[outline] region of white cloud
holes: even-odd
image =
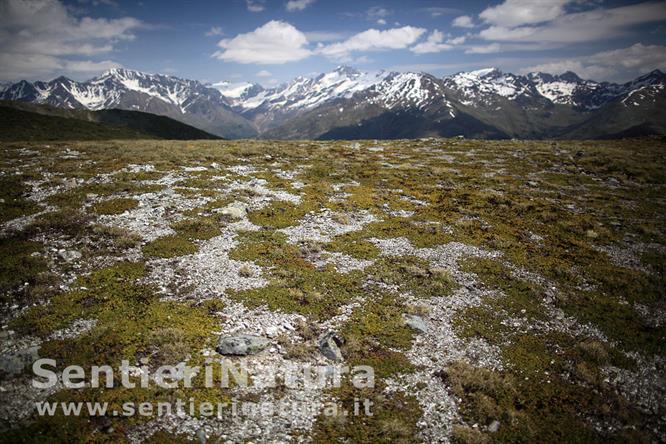
[[[287,11],[291,12],[296,11],[301,11],[303,10],[315,2],[315,0],[289,0],[286,4],[285,6]]]
[[[94,61],[82,60],[78,61],[73,60],[69,61],[64,61],[62,65],[64,70],[70,72],[95,73],[109,70],[110,69],[121,67],[122,66],[118,63],[108,60],[96,62]]]
[[[246,0],[246,6],[248,11],[256,13],[261,12],[265,10],[264,1],[265,0]]]
[[[86,58],[112,52],[117,41],[129,41],[135,38],[133,31],[145,25],[140,20],[130,17],[111,19],[84,17],[74,17],[63,4],[56,0],[2,0],[0,6],[0,78],[10,80],[21,78],[35,78],[57,73],[75,73],[100,71],[119,65],[112,61],[94,61]]]
[[[282,21],[272,20],[251,32],[238,35],[232,39],[221,40],[217,45],[224,50],[215,52],[212,56],[221,60],[241,63],[274,64],[281,64],[301,60],[311,55],[311,51],[307,47],[308,41],[304,33],[300,31],[290,24]]]
[[[594,65],[588,65],[578,60],[562,60],[531,66],[520,70],[521,73],[526,74],[530,72],[541,72],[553,74],[560,74],[571,71],[583,78],[590,79],[608,78],[617,72],[612,68]]]
[[[258,77],[270,77],[273,75],[270,71],[266,70],[262,70],[254,74]]]
[[[629,47],[605,51],[582,57],[567,59],[531,66],[520,71],[524,73],[540,71],[555,74],[560,74],[567,71],[572,71],[582,77],[598,80],[627,80],[656,69],[666,71],[666,46],[658,45],[645,45],[640,42]]]
[[[602,40],[619,35],[632,26],[666,20],[666,3],[646,2],[632,5],[613,8],[598,8],[587,11],[560,15],[547,24],[535,26],[512,26],[505,23],[515,23],[517,20],[499,20],[494,25],[480,32],[480,37],[487,40],[497,41],[577,43],[588,41]],[[525,17],[522,22],[527,23]]]
[[[422,10],[429,14],[434,18],[439,17],[444,15],[455,14],[462,12],[457,8],[437,7],[428,7],[426,8],[422,8]]]
[[[496,43],[485,45],[475,45],[468,47],[465,51],[466,54],[488,54],[500,52],[501,48],[500,44]]]
[[[221,27],[217,26],[213,26],[204,34],[207,36],[220,36],[224,34],[224,33]]]
[[[331,58],[344,60],[349,58],[350,53],[356,51],[371,51],[391,49],[404,49],[415,43],[426,31],[426,29],[409,26],[405,26],[400,28],[395,28],[384,30],[370,29],[352,36],[345,41],[331,44],[320,47],[318,51],[322,54]]]
[[[444,39],[444,35],[440,30],[435,30],[431,32],[426,41],[420,43],[409,49],[416,54],[435,53],[439,52],[453,48],[453,44],[443,43]]]
[[[447,41],[448,44],[455,45],[459,45],[464,44],[467,38],[465,37],[467,36],[458,36],[460,37],[451,38],[448,40]]]
[[[312,32],[305,32],[306,37],[309,42],[327,42],[340,40],[344,38],[350,34],[340,32],[318,31]]]
[[[487,8],[478,15],[489,24],[505,27],[513,27],[522,25],[539,23],[549,21],[558,17],[564,13],[564,6],[573,0],[506,0],[499,5]]]
[[[379,25],[383,25],[382,26],[387,24],[386,20],[384,19],[379,19],[375,22]]]
[[[466,15],[464,15],[455,18],[452,23],[453,28],[454,27],[465,28],[471,28],[475,26],[471,17]]]

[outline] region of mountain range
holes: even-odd
[[[666,75],[656,70],[623,84],[584,80],[572,72],[556,75],[541,73],[517,75],[491,68],[438,77],[426,73],[364,72],[342,65],[333,71],[310,78],[300,77],[273,88],[265,88],[258,84],[221,82],[214,84],[117,68],[84,82],[77,82],[62,76],[48,82],[20,82],[0,86],[0,99],[45,104],[62,108],[87,110],[124,109],[163,115],[224,138],[325,139],[410,138],[420,137],[457,136],[480,138],[561,138],[586,139],[666,134]]]

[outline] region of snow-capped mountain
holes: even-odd
[[[423,109],[436,103],[449,103],[444,93],[444,88],[440,80],[428,74],[420,73],[390,73],[380,82],[368,89],[368,101],[373,104],[377,104],[387,109],[393,109],[410,108]]]
[[[383,71],[372,73],[363,73],[350,67],[340,66],[331,72],[318,75],[314,78],[298,77],[291,82],[283,84],[275,88],[258,91],[254,94],[249,94],[244,98],[235,102],[236,106],[244,112],[260,109],[274,111],[278,110],[285,111],[294,111],[311,109],[328,101],[339,98],[350,98],[353,94],[367,89],[380,82],[390,74]]]
[[[30,102],[66,108],[96,110],[115,108],[135,110],[168,116],[217,135],[234,138],[255,136],[295,138],[340,137],[412,137],[460,134],[477,137],[564,137],[571,128],[588,137],[604,136],[593,131],[588,135],[581,127],[617,105],[631,113],[625,120],[635,126],[666,133],[666,122],[655,120],[659,113],[653,110],[662,102],[665,95],[666,76],[658,70],[623,84],[584,80],[570,72],[558,75],[539,73],[517,75],[490,68],[438,78],[427,73],[363,72],[342,65],[334,70],[311,78],[299,77],[290,82],[267,89],[258,84],[223,82],[210,84],[159,74],[150,74],[124,69],[114,69],[83,83],[62,77],[46,82],[21,82],[0,87],[0,99]]]
[[[390,74],[384,71],[368,73],[364,73],[346,66],[341,66],[330,72],[321,74],[313,78],[297,77],[292,81],[269,89],[247,88],[238,96],[234,90],[227,96],[235,110],[255,123],[260,130],[278,126],[303,113],[334,100],[351,98],[355,93],[365,91],[383,80]]]
[[[586,133],[578,128],[594,116],[604,114],[606,109],[619,102],[633,103],[629,97],[636,96],[642,105],[641,119],[625,118],[626,122],[657,133],[666,133],[666,120],[657,120],[659,113],[651,111],[665,95],[663,89],[666,82],[664,74],[658,71],[622,85],[583,80],[571,72],[556,76],[538,73],[523,76],[502,72],[494,67],[481,70],[457,74],[439,79],[424,73],[388,73],[378,82],[366,89],[348,96],[324,101],[322,105],[303,111],[277,127],[264,132],[264,137],[283,138],[379,138],[461,135],[469,137],[509,137],[526,138],[565,137],[571,128],[576,128],[581,137],[601,137],[622,132],[626,129],[620,121],[614,126],[621,129],[612,133],[605,127],[597,132]],[[641,126],[644,122],[655,120],[655,124]]]
[[[227,81],[222,81],[209,85],[216,89],[224,96],[232,102],[239,102],[262,92],[264,89],[259,83],[239,82],[234,83]]]
[[[256,132],[250,123],[233,112],[226,97],[217,90],[197,81],[157,74],[150,74],[124,69],[112,69],[99,76],[85,82],[77,82],[65,77],[60,77],[48,82],[31,82],[22,81],[9,87],[0,94],[0,98],[7,100],[16,100],[50,105],[63,108],[96,110],[116,108],[141,111],[167,116],[224,137],[246,137],[256,135]]]
[[[637,88],[648,85],[664,83],[664,76],[661,72],[656,71],[624,84],[616,84],[582,79],[574,73],[569,71],[559,75],[554,75],[540,72],[530,73],[525,76],[502,72],[496,68],[490,68],[469,72],[464,72],[443,78],[447,87],[459,93],[461,97],[461,103],[471,106],[487,106],[495,104],[498,96],[513,101],[525,101],[531,99],[546,99],[554,104],[567,105],[583,111],[590,111],[598,109]]]
[[[446,86],[452,90],[456,91],[461,95],[460,102],[466,105],[492,104],[497,96],[505,98],[509,100],[515,100],[522,97],[531,97],[540,96],[534,84],[524,77],[515,75],[510,73],[506,74],[495,68],[489,68],[468,72],[463,72],[447,77],[443,79]]]
[[[586,110],[592,110],[597,109],[606,104],[625,92],[625,88],[621,85],[613,84],[605,82],[601,83],[589,80],[584,80],[579,77],[573,72],[566,72],[560,75],[554,75],[538,72],[540,73],[531,73],[526,76],[531,80],[542,95],[554,103],[559,104],[570,105],[576,108]]]
[[[666,88],[666,75],[657,70],[649,73],[623,85],[625,94],[621,101],[624,107],[644,107],[656,103],[660,96],[663,96]]]

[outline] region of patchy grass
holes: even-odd
[[[5,222],[22,216],[26,216],[37,212],[39,207],[35,202],[26,199],[26,195],[29,189],[23,182],[31,178],[23,175],[13,175],[9,176],[0,176],[0,222]]]
[[[229,292],[231,297],[252,307],[267,305],[270,309],[290,313],[300,313],[320,320],[335,315],[339,306],[350,301],[356,296],[362,293],[360,272],[353,272],[346,274],[339,273],[331,266],[318,270],[301,256],[301,249],[297,246],[286,243],[286,238],[283,234],[265,230],[254,232],[243,232],[239,238],[239,245],[230,252],[230,258],[242,261],[251,261],[263,266],[271,267],[268,274],[270,280],[268,286],[249,290]]]
[[[210,239],[220,234],[220,224],[214,217],[200,217],[198,218],[194,218],[184,219],[173,224],[170,227],[180,235],[191,240],[197,239],[202,240]]]
[[[389,257],[377,260],[373,266],[368,269],[370,279],[385,284],[398,286],[404,291],[408,291],[419,297],[429,297],[444,296],[451,293],[453,289],[457,286],[448,271],[442,268],[430,266],[427,261],[411,256]]]
[[[33,255],[38,253],[43,249],[40,243],[31,241],[22,236],[13,236],[11,237],[0,237],[0,294],[2,294],[2,303],[9,303],[13,301],[14,297],[21,297],[30,292],[34,292],[36,286],[40,284],[41,278],[47,270],[47,264],[41,257]]]
[[[132,209],[136,208],[138,206],[138,202],[136,199],[128,198],[115,198],[113,199],[105,200],[92,205],[92,211],[98,214],[110,215],[121,214]]]
[[[198,250],[198,246],[183,236],[175,235],[165,236],[154,240],[150,242],[143,247],[143,252],[147,257],[168,258],[187,255],[196,253]]]
[[[327,414],[322,413],[318,418],[313,431],[314,442],[332,442],[399,443],[420,442],[416,438],[418,430],[417,422],[421,414],[421,409],[415,398],[400,392],[389,395],[382,394],[380,390],[359,390],[343,385],[342,389],[331,392],[336,398],[336,407],[327,409]],[[359,399],[366,399],[372,402],[371,416],[366,416],[363,412],[364,408],[362,404],[359,411],[363,414],[353,415]]]

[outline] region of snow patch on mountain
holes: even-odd
[[[421,109],[429,105],[436,100],[442,100],[447,104],[449,103],[443,93],[443,89],[435,80],[432,76],[420,73],[392,73],[380,83],[375,85],[373,97],[369,99],[370,103],[377,103],[389,109],[393,109],[401,107],[407,107]]]
[[[292,81],[277,87],[257,92],[257,94],[238,99],[233,102],[234,106],[242,112],[257,110],[268,111],[298,111],[312,109],[329,101],[340,98],[350,98],[354,93],[363,91],[384,80],[390,74],[383,71],[371,73],[364,73],[345,66],[340,66],[331,72],[322,74],[314,78],[298,77]],[[236,99],[232,93],[224,95],[231,99]]]
[[[530,83],[520,76],[510,74],[506,74],[496,68],[488,68],[469,72],[462,72],[445,78],[444,80],[448,87],[458,91],[463,96],[462,103],[469,106],[477,104],[481,102],[487,104],[494,94],[512,100],[522,95],[531,95],[533,92]]]
[[[224,96],[228,98],[238,100],[252,88],[258,86],[257,84],[246,82],[238,82],[234,83],[227,81],[216,82],[210,85],[219,91]]]

